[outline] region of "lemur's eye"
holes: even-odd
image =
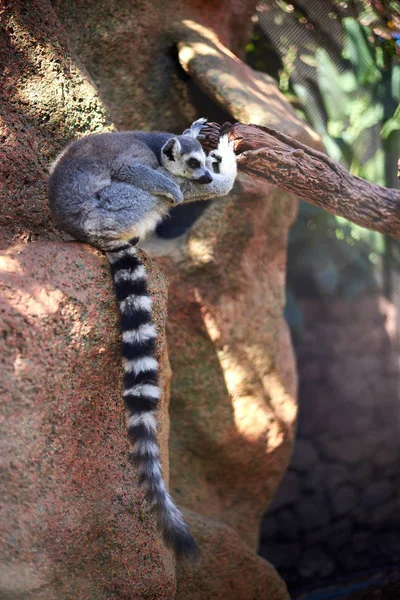
[[[201,165],[200,161],[194,158],[190,158],[187,163],[190,168],[195,169],[200,167]]]

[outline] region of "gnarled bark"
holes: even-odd
[[[291,137],[273,129],[256,125],[246,125],[239,123],[230,130],[230,137],[235,140],[235,146],[238,157],[238,167],[240,171],[257,178],[278,185],[287,191],[295,193],[299,197],[336,215],[344,217],[363,227],[400,238],[400,190],[385,188],[348,173],[345,168],[325,154],[306,145]]]

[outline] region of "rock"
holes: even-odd
[[[360,503],[362,507],[368,508],[373,507],[377,505],[384,504],[387,500],[393,496],[394,492],[394,487],[392,483],[388,481],[376,481],[371,483],[361,496]]]
[[[362,495],[369,484],[374,478],[372,461],[362,461],[359,465],[355,465],[351,470],[351,481],[358,487]]]
[[[346,467],[336,464],[323,463],[314,468],[307,476],[304,483],[304,489],[311,491],[314,491],[326,489],[333,492],[339,486],[352,480],[352,476]]]
[[[307,531],[321,527],[328,524],[331,518],[327,503],[323,495],[314,493],[316,494],[311,494],[305,495],[294,505],[294,509],[298,518],[300,528],[304,531]]]
[[[76,59],[72,57],[66,33],[58,21],[51,3],[46,0],[31,0],[29,10],[19,0],[11,0],[2,11],[2,34],[0,38],[0,59],[3,72],[9,74],[10,85],[0,85],[0,116],[2,123],[0,174],[0,230],[0,249],[17,240],[26,241],[40,237],[60,238],[51,218],[46,193],[46,184],[50,162],[67,142],[71,140],[78,132],[83,135],[112,129],[106,110],[93,83],[82,65],[77,65]]]
[[[351,516],[349,516],[341,519],[334,522],[332,521],[322,528],[313,530],[308,532],[304,542],[307,547],[315,545],[322,545],[331,551],[333,556],[338,549],[348,543],[352,536],[353,522]]]
[[[1,526],[5,543],[2,559],[8,575],[0,583],[0,597],[34,597],[43,600],[108,599],[111,595],[120,598],[145,598],[173,600],[175,592],[174,562],[170,552],[163,545],[127,457],[129,446],[126,434],[121,388],[122,374],[120,365],[117,315],[108,267],[100,253],[83,245],[43,242],[10,247],[1,258],[1,329],[2,384],[6,391],[1,434],[3,463],[5,474],[2,491],[3,509]],[[160,337],[164,394],[159,416],[162,459],[168,477],[168,400],[169,368],[163,333],[166,311],[166,281],[152,263],[148,263],[151,274],[151,288]]]
[[[230,199],[221,199],[213,203],[188,232],[176,240],[147,242],[146,249],[149,253],[168,254],[159,259],[170,282],[168,332],[168,342],[173,373],[171,397],[171,486],[177,498],[181,497],[192,511],[226,524],[233,528],[255,553],[258,546],[260,520],[275,494],[291,454],[296,410],[296,382],[292,351],[286,325],[283,320],[283,270],[287,227],[293,217],[292,199],[271,187],[242,176]]]
[[[356,436],[346,437],[338,436],[332,433],[320,435],[317,440],[318,446],[323,457],[331,461],[343,462],[347,465],[354,465],[364,459],[368,458],[374,453],[378,440],[376,436],[372,435],[367,437],[369,438]]]
[[[359,531],[352,536],[351,541],[353,547],[356,553],[367,553],[373,543],[373,535],[371,531]]]
[[[399,530],[397,526],[391,531],[387,531],[382,532],[379,536],[378,547],[380,552],[386,557],[392,558],[400,555],[400,541],[398,533]],[[373,532],[374,540],[376,544],[376,532]]]
[[[387,553],[383,542],[387,531],[400,532],[400,506],[395,503],[400,470],[398,388],[399,374],[396,306],[376,294],[357,298],[357,302],[340,299],[322,299],[301,298],[300,303],[304,319],[305,337],[295,342],[299,369],[299,410],[298,437],[316,442],[319,457],[316,466],[304,473],[300,503],[304,502],[301,514],[295,509],[301,534],[295,541],[302,557],[307,549],[316,546],[322,547],[337,563],[334,576],[360,568],[372,569],[396,555],[396,550],[392,545]],[[316,505],[320,524],[315,527],[314,502],[308,511],[306,501],[310,493],[317,498]],[[290,570],[291,580],[302,581],[299,572],[295,567]],[[309,522],[311,529],[305,529],[304,522]],[[323,498],[327,506],[322,506]]]
[[[213,30],[198,23],[194,25],[186,20],[179,26],[178,56],[182,67],[190,77],[194,79],[214,102],[221,104],[232,117],[244,123],[252,123],[276,128],[281,127],[292,136],[300,139],[307,144],[315,144],[319,141],[314,132],[299,119],[292,107],[287,107],[287,99],[276,89],[276,83],[273,78],[265,73],[254,70],[236,58],[217,36]],[[269,111],[266,119],[266,105],[273,106]],[[238,89],[238,82],[242,83]]]
[[[293,510],[287,509],[289,508],[284,508],[276,513],[276,518],[278,531],[278,535],[284,539],[289,540],[296,540],[299,536],[299,527],[298,520]]]
[[[302,381],[300,383],[299,396],[304,401],[298,405],[300,406],[299,412],[298,435],[308,439],[314,439],[323,432],[330,431],[329,423],[333,410],[332,403],[327,401],[327,394],[326,385],[318,381],[319,382]]]
[[[172,487],[181,491],[191,509],[229,524],[256,550],[258,542],[259,521],[275,493],[290,456],[296,412],[296,383],[291,345],[282,316],[284,296],[276,293],[276,286],[285,280],[282,271],[286,240],[285,230],[293,217],[292,199],[269,186],[242,177],[230,199],[221,199],[210,206],[186,236],[175,241],[175,251],[168,245],[168,255],[161,262],[170,282],[168,336],[172,370],[171,435]],[[150,241],[145,248],[152,252]]]
[[[228,594],[238,600],[289,600],[289,596],[285,585],[271,564],[257,555],[253,551],[232,528],[220,522],[186,510],[185,515],[192,530],[202,549],[202,554],[199,562],[195,566],[182,563],[177,566],[177,576],[179,583],[175,600],[226,600]]]
[[[273,539],[279,531],[277,520],[275,513],[269,514],[267,513],[264,517],[262,521],[261,528],[261,539]]]
[[[377,530],[387,527],[389,528],[394,527],[399,527],[400,523],[399,522],[397,501],[393,499],[390,499],[381,504],[367,507],[363,506],[358,506],[354,509],[353,513],[356,521],[365,528]]]
[[[307,579],[315,578],[316,579],[327,577],[332,574],[335,568],[335,564],[331,558],[327,554],[321,546],[316,546],[305,551],[301,558],[299,566],[299,572],[301,576]]]
[[[290,468],[301,472],[305,472],[309,471],[314,468],[318,460],[318,455],[317,451],[311,441],[301,438],[297,438],[295,444],[291,461]]]
[[[393,467],[394,462],[397,466],[397,473],[395,470],[396,475],[400,475],[399,452],[399,448],[395,444],[387,443],[381,446],[374,454],[372,458],[373,463],[379,468],[381,472],[386,473],[387,466]]]
[[[356,505],[358,501],[358,495],[355,489],[348,485],[343,485],[338,488],[333,490],[330,496],[330,503],[335,516],[342,516],[350,512]]]
[[[336,551],[340,548],[348,544],[353,534],[353,519],[351,514],[349,517],[343,518],[329,526],[329,533],[327,537],[327,546],[334,549]]]
[[[376,397],[373,395],[373,401],[369,402],[369,407],[367,400],[371,394],[366,393],[361,395],[365,396],[365,404],[362,406],[357,406],[356,403],[348,403],[346,407],[332,413],[329,418],[329,428],[331,432],[340,432],[340,435],[344,437],[358,437],[370,431],[373,423],[373,417],[371,407]]]
[[[391,499],[379,505],[369,509],[370,513],[370,525],[376,530],[374,531],[379,531],[383,528],[388,528],[393,527],[398,529],[400,523],[397,503],[395,499]]]
[[[288,569],[297,565],[300,559],[301,555],[300,547],[293,543],[270,540],[265,542],[265,543],[261,549],[261,554],[269,560],[271,560],[275,566],[281,569]]]
[[[289,470],[285,475],[279,487],[275,498],[270,508],[273,509],[291,504],[295,504],[300,497],[301,493],[301,478],[298,474],[291,470]]]
[[[172,282],[170,341],[174,363],[173,431],[171,439],[174,497],[187,501],[199,516],[204,558],[219,574],[217,594],[228,595],[233,588],[247,600],[271,592],[270,598],[288,599],[286,589],[273,570],[256,556],[259,519],[274,495],[289,461],[296,416],[296,375],[288,331],[283,319],[287,232],[296,211],[296,199],[242,177],[232,203],[216,203],[185,237],[185,243],[170,246],[175,254],[167,260]],[[104,306],[111,298],[109,277],[97,254],[77,246],[35,245],[24,249],[19,259],[29,258],[37,288],[21,277],[18,283],[26,295],[14,298],[39,316],[17,314],[17,338],[10,334],[17,377],[26,392],[26,407],[21,392],[8,410],[7,433],[16,431],[12,455],[17,455],[8,476],[18,479],[22,466],[28,465],[23,489],[17,490],[13,478],[7,500],[8,528],[17,534],[8,536],[11,580],[16,585],[25,577],[44,597],[61,598],[172,598],[175,592],[174,565],[161,543],[126,461],[127,446],[121,396],[115,304]],[[7,179],[0,244],[43,238],[58,239],[59,233],[51,224],[45,192],[48,164],[71,137],[113,129],[105,105],[118,129],[136,128],[182,130],[197,116],[199,90],[178,76],[170,40],[177,40],[175,25],[183,18],[192,20],[206,43],[217,43],[224,49],[218,60],[226,61],[230,51],[244,53],[255,2],[221,2],[199,7],[198,1],[168,0],[146,6],[114,0],[84,3],[77,11],[74,2],[31,0],[28,12],[20,0],[11,0],[7,9],[17,9],[18,27],[6,22],[9,41],[0,50],[13,83],[1,89],[2,113],[7,123],[5,173]],[[317,137],[303,125],[268,77],[245,71],[257,87],[254,112],[264,121],[305,140]],[[180,591],[192,586],[196,595],[208,599],[213,582],[208,572],[189,571],[179,579]],[[154,269],[149,280],[162,290],[155,303],[159,325],[163,323],[165,282]],[[166,444],[168,419],[165,405],[160,413],[164,469],[168,471]],[[209,103],[208,117],[219,121],[225,113]],[[20,523],[13,522],[16,495],[21,497]],[[168,366],[165,351],[162,368],[167,386]],[[220,523],[237,533],[221,536]],[[48,317],[48,305],[56,302],[59,308]],[[39,398],[38,406],[31,409],[33,394]],[[220,557],[232,556],[232,567]],[[242,110],[230,91],[230,101]],[[132,53],[132,38],[139,51]],[[216,541],[207,545],[207,535]],[[187,20],[184,29],[193,29]]]
[[[337,561],[340,566],[339,570],[342,571],[343,570],[348,573],[354,572],[363,569],[371,568],[371,566],[375,566],[371,559],[371,553],[362,553],[356,554],[351,544],[348,544],[342,548],[340,552],[337,556]]]

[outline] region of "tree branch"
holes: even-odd
[[[400,190],[385,188],[348,173],[345,168],[325,154],[314,149],[285,134],[268,127],[238,123],[230,127],[229,138],[235,140],[235,150],[238,157],[238,169],[242,172],[277,185],[308,202],[336,215],[344,217],[359,225],[400,239]],[[209,124],[204,130],[204,145],[208,147],[214,146],[220,129],[216,124]]]

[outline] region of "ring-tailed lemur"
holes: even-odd
[[[226,135],[221,138],[218,148],[206,156],[197,138],[206,119],[200,119],[180,136],[162,132],[150,133],[138,131],[92,135],[72,143],[60,155],[50,169],[48,192],[53,217],[58,225],[78,240],[89,243],[106,252],[110,264],[117,300],[119,304],[122,335],[122,353],[125,373],[123,394],[127,415],[128,434],[133,446],[132,457],[150,505],[154,510],[165,541],[174,549],[177,556],[197,554],[197,546],[165,486],[161,471],[159,449],[156,436],[156,411],[160,396],[158,380],[158,363],[155,357],[156,330],[151,320],[151,301],[147,287],[146,273],[135,246],[138,240],[154,229],[168,211],[171,199],[176,202],[204,199],[226,195],[232,188],[236,175],[236,157]]]

